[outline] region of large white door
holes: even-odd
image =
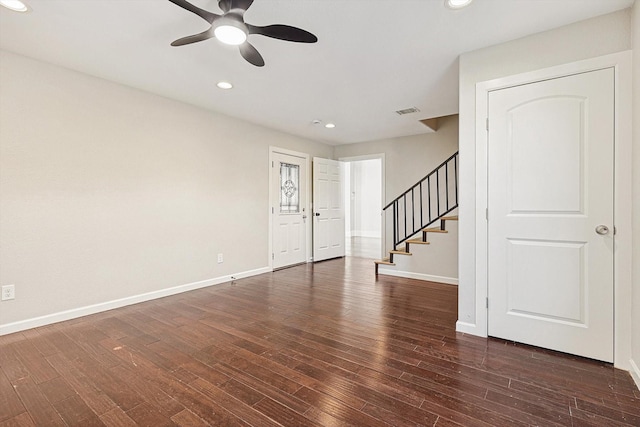
[[[345,256],[345,214],[342,190],[342,171],[340,162],[332,160],[314,157],[313,162],[313,210],[314,214],[313,237],[313,254],[314,262],[332,258]]]
[[[489,94],[488,174],[488,329],[489,335],[609,362],[613,362],[613,267],[614,235],[613,213],[614,121],[614,69],[604,69],[495,91]]]
[[[271,175],[272,183],[272,199],[271,203],[272,211],[272,267],[275,269],[306,262],[306,159],[286,154],[274,153],[272,157],[272,171]]]

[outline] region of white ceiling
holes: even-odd
[[[165,0],[26,0],[32,11],[21,14],[0,7],[0,48],[59,65],[303,137],[334,144],[342,144],[429,132],[418,120],[458,113],[458,57],[461,53],[500,43],[632,6],[634,0],[476,0],[466,9],[453,11],[444,7],[444,0],[256,0],[244,17],[247,22],[255,25],[284,24],[296,26],[314,33],[320,40],[315,44],[298,44],[254,35],[249,38],[265,59],[266,66],[258,69],[243,60],[236,48],[222,45],[214,39],[182,47],[170,47],[172,40],[205,30],[208,26],[205,21]],[[191,0],[194,5],[219,13],[216,0]],[[231,81],[235,86],[230,92],[217,89],[215,84],[221,80]],[[421,112],[403,116],[396,115],[395,110],[416,106]],[[336,123],[335,130],[312,124],[314,119]]]

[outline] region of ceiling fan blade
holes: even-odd
[[[247,42],[246,42],[239,46],[242,57],[250,63],[258,67],[261,67],[265,65],[264,60],[261,55],[254,46]]]
[[[249,34],[257,34],[269,37],[287,41],[305,43],[314,43],[318,41],[317,37],[313,34],[305,30],[291,26],[279,24],[260,27],[247,24],[249,30]]]
[[[198,42],[206,40],[215,36],[212,27],[203,32],[193,35],[188,36],[178,39],[171,43],[171,46],[181,46]]]
[[[185,0],[168,0],[171,2],[184,9],[193,13],[197,15],[211,24],[218,18],[220,17],[220,15],[207,11],[196,6],[190,3]]]
[[[228,12],[231,8],[231,6],[232,0],[219,0],[218,5],[221,10],[225,13]]]

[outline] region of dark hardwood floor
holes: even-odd
[[[376,281],[370,259],[347,258],[310,265],[305,265],[19,333],[0,337],[0,426],[206,426],[389,426],[523,426],[527,425],[596,426],[640,425],[640,394],[627,373],[606,364],[495,339],[484,339],[455,333],[457,287],[380,275]]]

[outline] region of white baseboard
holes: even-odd
[[[458,320],[456,323],[456,331],[476,336],[485,337],[488,335],[480,333],[476,325],[471,323],[465,322]]]
[[[631,368],[630,372],[633,379],[638,389],[640,390],[640,369],[633,359],[631,359],[630,362]]]
[[[5,335],[72,319],[118,308],[181,293],[206,287],[220,284],[231,281],[232,278],[239,279],[253,276],[273,271],[269,266],[257,269],[186,284],[164,289],[105,302],[83,307],[76,308],[64,311],[6,324],[0,324],[0,336]]]
[[[381,238],[381,233],[376,231],[360,230],[352,230],[349,237],[355,237],[376,238]]]
[[[381,274],[399,277],[415,279],[434,282],[449,284],[454,285],[458,285],[458,279],[456,278],[432,275],[427,274],[393,270],[394,269],[383,268],[379,267],[378,273]]]

